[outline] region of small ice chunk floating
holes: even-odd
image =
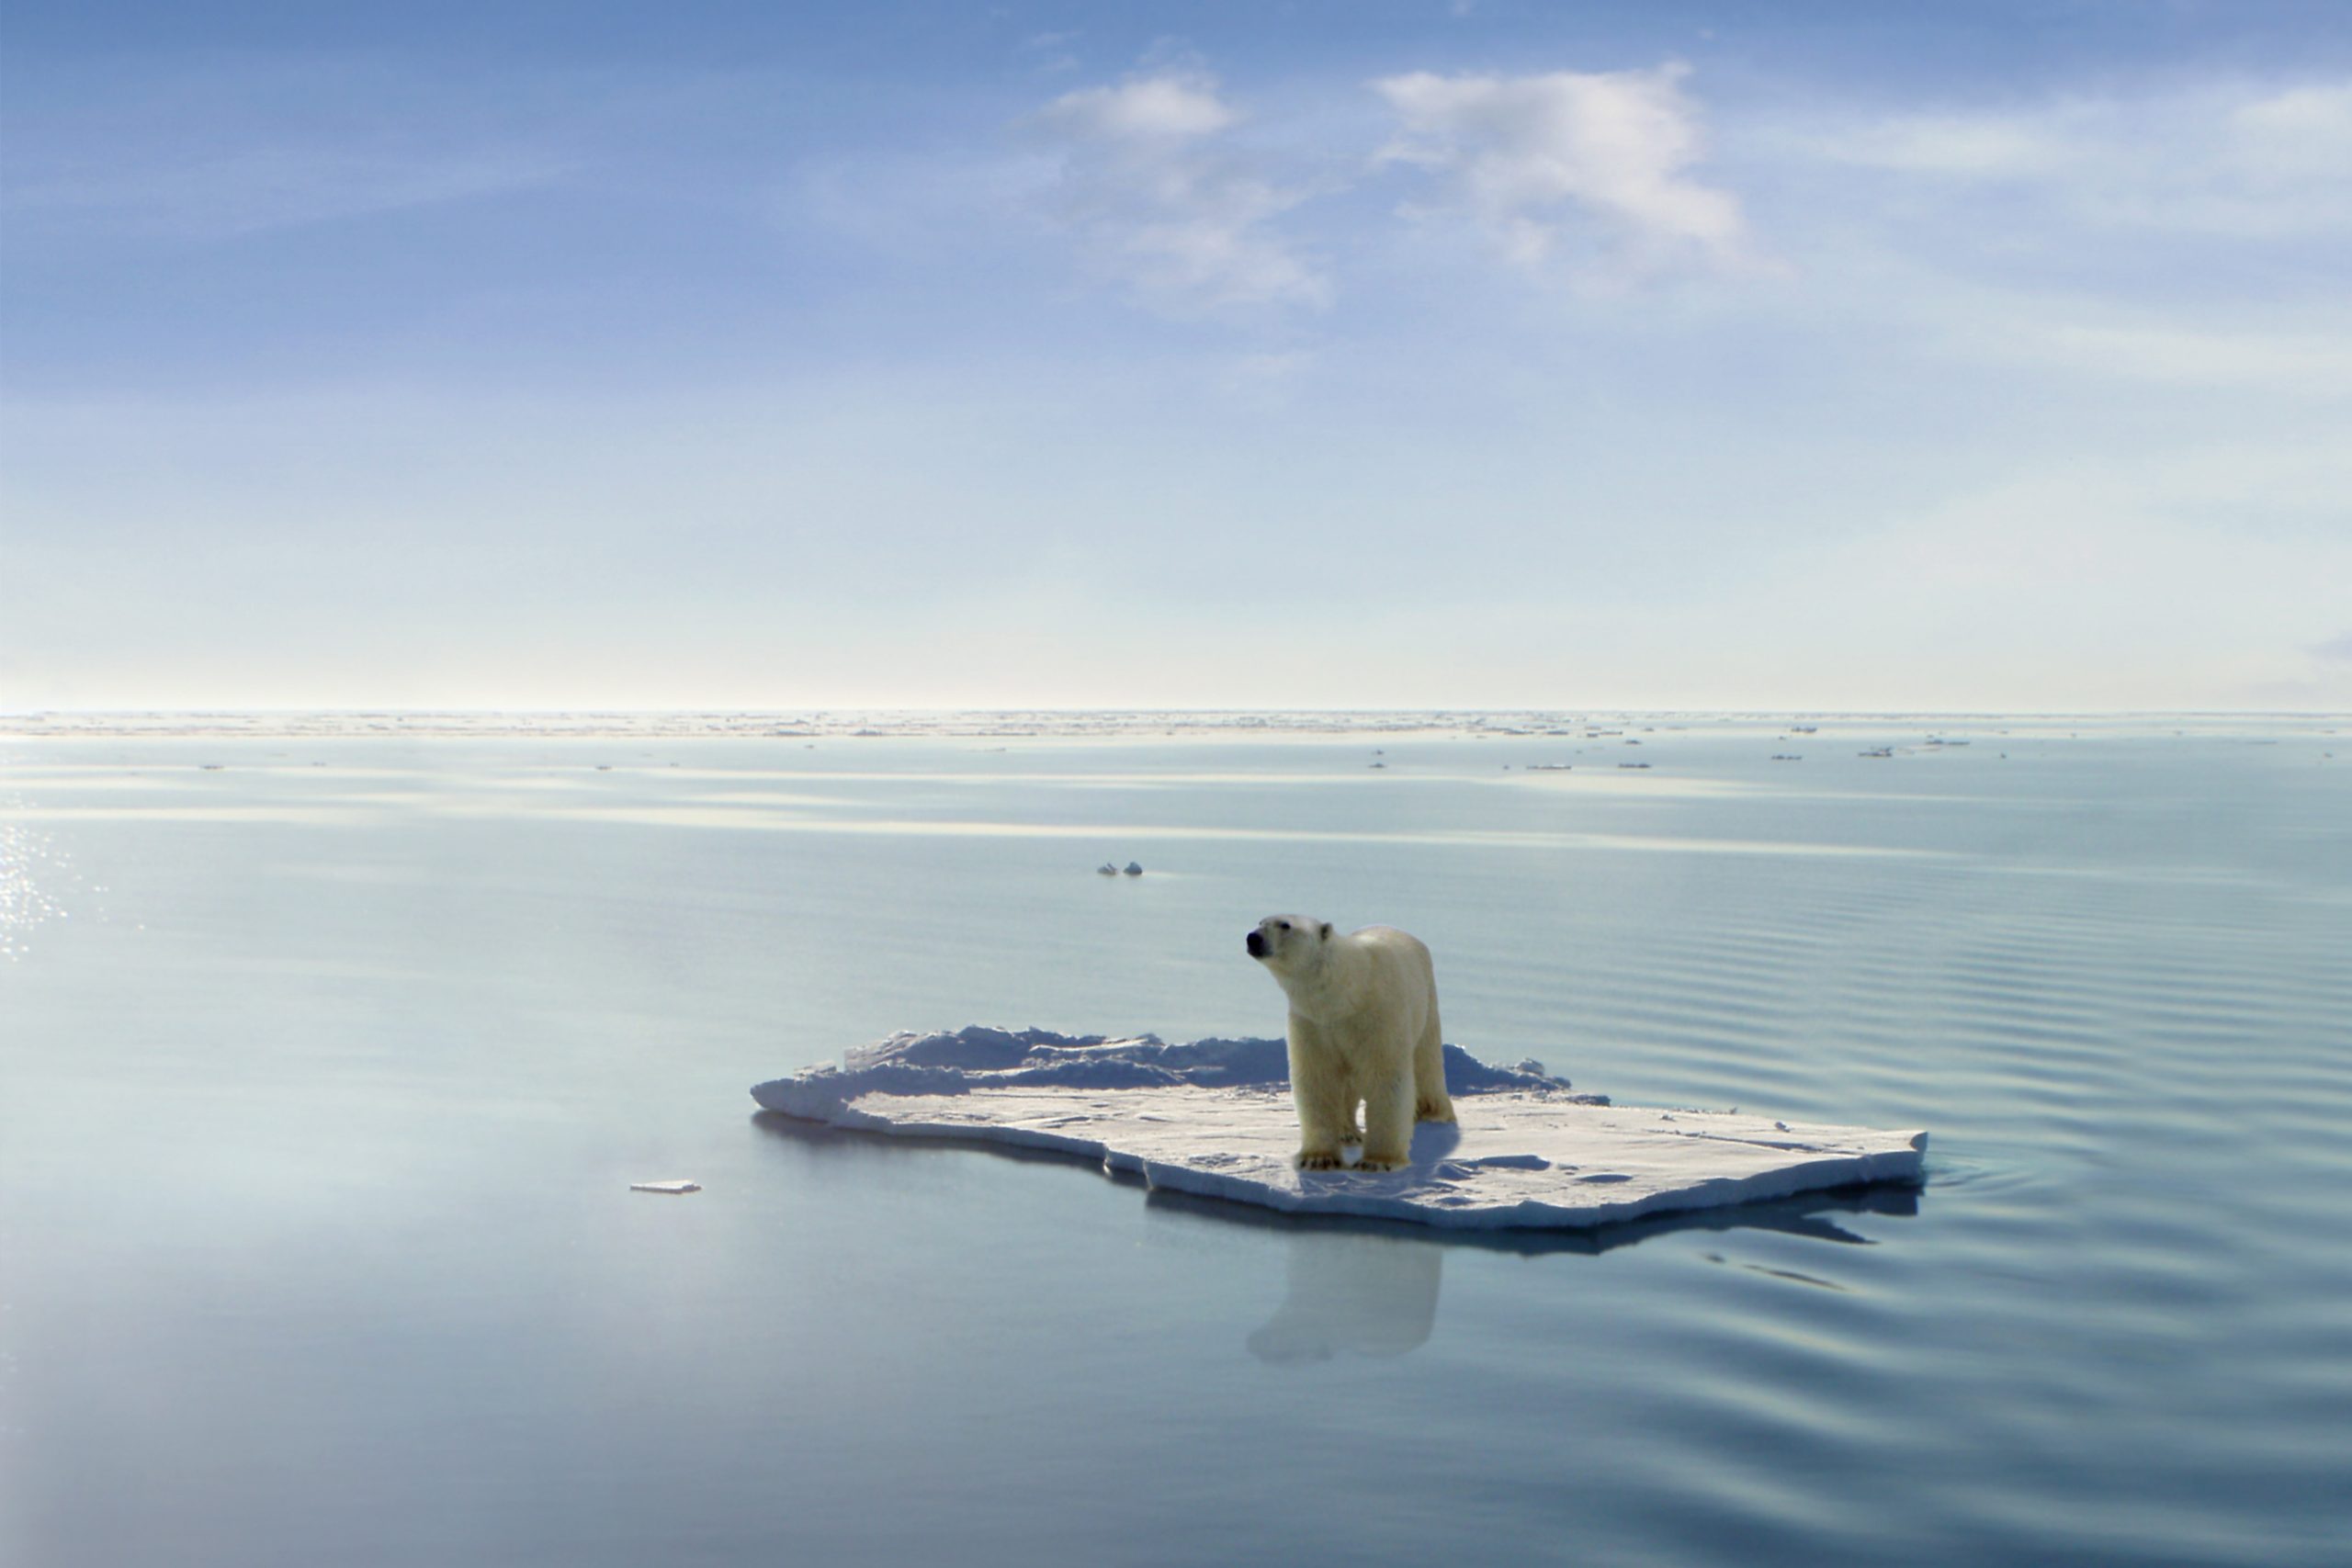
[[[848,1053],[843,1067],[819,1066],[755,1086],[751,1094],[763,1109],[795,1118],[888,1134],[970,1140],[1069,1153],[1170,1190],[1249,1203],[1289,1213],[1390,1219],[1455,1229],[1583,1229],[1666,1212],[1714,1208],[1830,1188],[1919,1180],[1927,1133],[1796,1123],[1735,1112],[1614,1106],[1542,1072],[1540,1063],[1497,1068],[1448,1043],[1444,1066],[1459,1123],[1418,1126],[1409,1167],[1393,1172],[1297,1171],[1290,1162],[1299,1138],[1282,1040],[1248,1038],[1169,1043],[1150,1035],[1113,1038],[974,1026],[948,1032],[901,1033]]]

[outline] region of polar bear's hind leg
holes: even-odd
[[[1398,1067],[1386,1080],[1368,1085],[1365,1101],[1365,1138],[1358,1168],[1372,1170],[1391,1170],[1408,1165],[1416,1101],[1415,1077],[1399,1054]]]
[[[1415,1116],[1418,1121],[1451,1123],[1457,1120],[1445,1083],[1441,1026],[1433,996],[1426,1025],[1414,1051],[1412,1066],[1416,1097]]]

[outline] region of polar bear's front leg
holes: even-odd
[[[1300,1120],[1302,1143],[1294,1163],[1300,1169],[1334,1169],[1343,1168],[1342,1145],[1355,1142],[1354,1102],[1345,1062],[1312,1021],[1295,1012],[1289,1015],[1286,1035],[1294,1103]]]
[[[1365,1085],[1365,1139],[1357,1169],[1393,1170],[1409,1164],[1411,1139],[1416,1118],[1416,1081],[1409,1053],[1398,1050],[1388,1056],[1391,1066],[1387,1077]]]

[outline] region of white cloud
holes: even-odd
[[[1514,264],[1589,278],[1636,279],[1678,267],[1736,269],[1757,265],[1737,200],[1690,175],[1704,150],[1698,112],[1680,86],[1688,68],[1673,62],[1649,71],[1507,77],[1408,73],[1371,84],[1398,118],[1398,134],[1372,161],[1423,169],[1442,193],[1405,209],[1424,218],[1444,211],[1466,215]],[[1283,178],[1269,156],[1238,139],[1247,118],[1204,70],[1183,62],[1058,96],[1028,121],[1059,157],[1058,216],[1084,237],[1094,263],[1163,309],[1325,305],[1330,283],[1276,222],[1316,191],[1299,177]],[[1328,144],[1317,156],[1348,156]]]
[[[1059,155],[1058,215],[1083,237],[1094,263],[1158,307],[1179,310],[1325,305],[1330,298],[1329,283],[1270,225],[1309,193],[1281,180],[1227,136],[1244,118],[1222,95],[1214,78],[1193,69],[1173,68],[1132,77],[1118,85],[1077,90],[1054,100],[1030,121]]]
[[[1402,121],[1402,134],[1380,154],[1380,162],[1415,164],[1440,177],[1447,189],[1441,206],[1469,214],[1515,264],[1534,267],[1555,260],[1565,245],[1581,242],[1609,254],[1613,265],[1641,275],[1679,262],[1733,268],[1751,262],[1743,215],[1735,197],[1690,175],[1705,147],[1698,112],[1679,86],[1688,68],[1671,62],[1653,70],[1591,73],[1566,72],[1512,77],[1413,73],[1372,83]]]
[[[1215,134],[1237,123],[1240,116],[1219,97],[1216,83],[1205,76],[1170,74],[1135,78],[1116,87],[1098,87],[1072,92],[1055,100],[1039,117],[1043,122],[1059,127],[1079,140],[1126,142],[1179,141]]]

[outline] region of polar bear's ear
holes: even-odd
[[[1319,935],[1322,940],[1329,941],[1333,933],[1333,928],[1331,922],[1326,921],[1321,924]]]

